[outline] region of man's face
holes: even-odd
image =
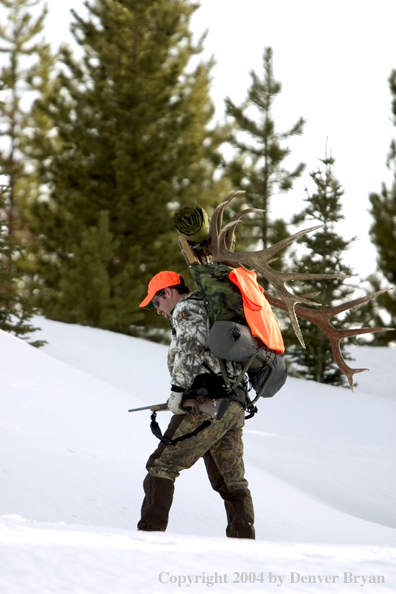
[[[156,301],[158,305],[157,309],[157,313],[163,316],[168,319],[171,317],[171,313],[181,297],[182,296],[173,289],[166,288],[160,295],[156,297]]]

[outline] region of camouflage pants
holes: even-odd
[[[251,496],[244,473],[242,431],[244,424],[244,411],[238,403],[232,402],[221,421],[214,420],[211,425],[195,436],[180,442],[173,446],[160,443],[157,449],[150,457],[146,466],[148,473],[144,481],[145,498],[142,506],[141,519],[138,524],[139,530],[165,530],[168,523],[169,511],[172,504],[175,480],[183,469],[191,468],[199,458],[203,457],[212,487],[224,500],[228,523],[226,533],[230,537],[254,538],[254,514]],[[190,433],[206,419],[207,415],[186,414],[173,416],[164,437],[172,439]]]

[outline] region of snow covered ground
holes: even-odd
[[[225,513],[219,496],[210,489],[202,462],[179,477],[167,533],[144,533],[135,531],[143,495],[142,486],[146,459],[158,443],[149,430],[149,411],[129,414],[127,409],[167,400],[169,382],[166,364],[166,347],[122,335],[38,318],[40,336],[49,342],[40,351],[0,331],[0,594],[94,594],[169,593],[187,588],[195,593],[211,588],[219,592],[362,592],[381,594],[396,592],[396,392],[395,383],[396,349],[355,347],[351,350],[358,366],[372,369],[358,376],[355,392],[290,378],[282,391],[271,400],[261,400],[259,414],[247,422],[245,432],[245,462],[256,511],[256,541],[225,539]],[[168,412],[158,415],[162,429],[170,418]]]

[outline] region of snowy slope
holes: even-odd
[[[141,503],[145,460],[158,443],[149,431],[149,412],[128,414],[128,408],[166,400],[169,382],[166,366],[166,347],[104,331],[53,322],[41,318],[36,320],[49,344],[39,351],[8,335],[0,332],[0,469],[2,480],[0,499],[0,556],[8,562],[0,566],[0,592],[98,592],[114,593],[173,590],[177,584],[159,582],[158,576],[163,570],[162,582],[174,575],[202,576],[191,588],[202,589],[204,575],[227,574],[229,582],[213,585],[225,592],[248,588],[249,592],[273,589],[268,573],[283,575],[282,591],[348,591],[363,587],[375,593],[395,590],[396,580],[391,567],[396,545],[395,512],[395,437],[396,403],[394,381],[396,349],[355,348],[356,366],[373,369],[358,376],[359,386],[355,392],[291,378],[275,399],[260,402],[260,413],[245,426],[246,471],[256,507],[257,539],[254,543],[224,539],[225,515],[220,499],[210,488],[201,462],[178,479],[168,532],[160,535],[135,532]],[[303,583],[302,575],[340,576],[332,582]],[[236,572],[251,572],[257,583],[233,584]],[[368,577],[350,584],[343,571]],[[368,576],[382,576],[386,583],[370,583]],[[159,421],[164,428],[170,415],[162,412]]]

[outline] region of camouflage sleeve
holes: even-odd
[[[206,339],[208,332],[208,319],[203,301],[187,299],[180,302],[176,307],[173,314],[173,337],[168,356],[168,365],[171,376],[171,383],[185,389],[189,388],[200,371],[201,366],[204,361],[206,348]]]

